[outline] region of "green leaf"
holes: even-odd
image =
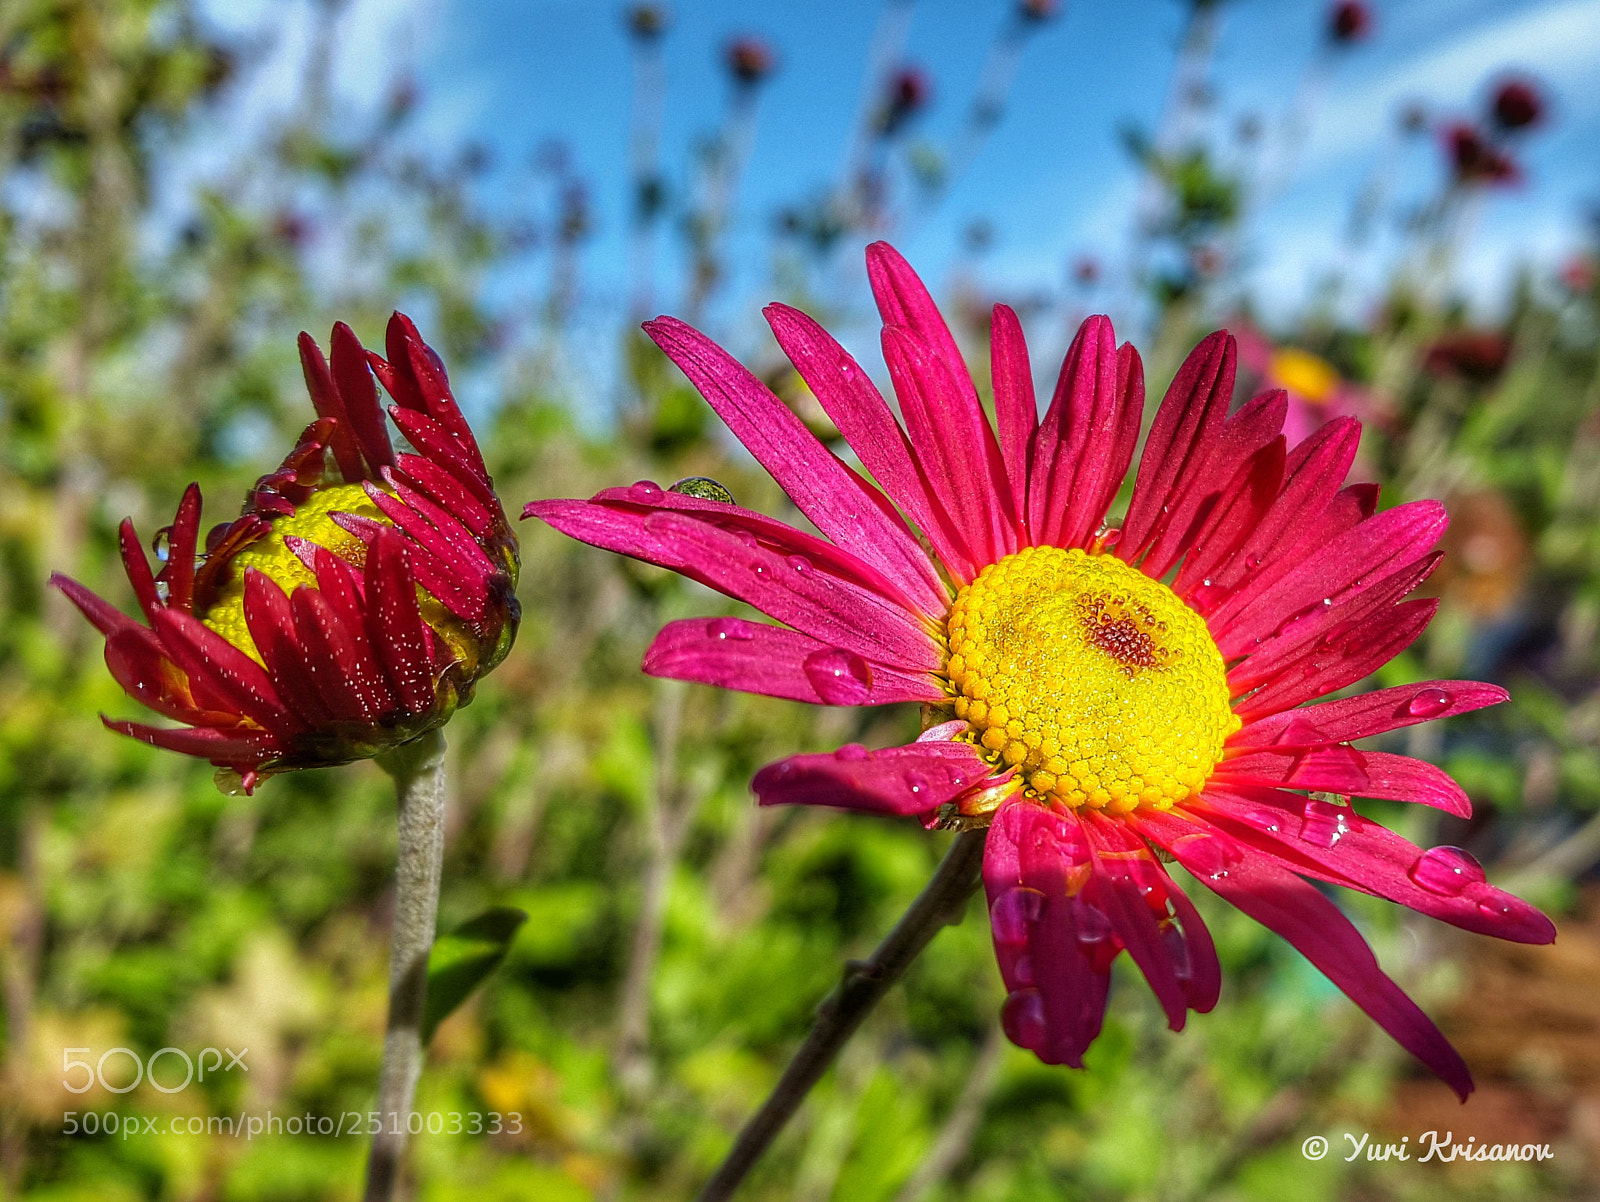
[[[437,940],[430,953],[427,977],[427,988],[421,1034],[423,1045],[427,1045],[437,1027],[491,975],[504,958],[513,938],[528,916],[524,911],[510,907],[495,907],[473,918]]]

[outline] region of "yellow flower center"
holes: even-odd
[[[970,726],[972,739],[998,769],[1015,767],[1024,786],[1041,800],[1127,812],[1141,805],[1164,809],[1199,790],[1221,758],[1224,740],[1241,725],[1231,708],[1223,660],[1202,619],[1165,586],[1111,556],[1092,556],[1080,550],[1033,546],[992,564],[956,595],[948,622],[948,677],[956,693],[954,712]]]
[[[1283,387],[1296,393],[1308,402],[1319,404],[1329,399],[1341,381],[1337,370],[1323,359],[1299,348],[1285,348],[1274,355],[1271,362],[1271,374]]]

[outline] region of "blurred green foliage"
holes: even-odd
[[[201,193],[179,229],[160,223],[153,198],[187,131],[207,119],[242,64],[176,0],[16,0],[0,8],[0,923],[5,935],[0,1187],[6,1197],[307,1202],[357,1197],[366,1143],[360,1136],[230,1131],[241,1116],[361,1117],[371,1104],[381,1043],[394,834],[389,782],[369,764],[275,779],[250,798],[219,795],[208,768],[107,734],[93,716],[135,712],[104,670],[93,633],[43,582],[57,568],[128,605],[115,554],[115,523],[131,513],[147,537],[165,523],[186,481],[199,479],[219,519],[308,418],[292,336],[344,318],[371,344],[393,306],[413,312],[468,394],[495,397],[480,438],[507,506],[648,478],[713,477],[751,508],[798,520],[774,484],[728,447],[683,379],[633,333],[618,340],[628,404],[605,431],[581,430],[559,388],[560,298],[521,328],[483,301],[485,275],[518,251],[518,231],[474,202],[471,156],[429,158],[405,143],[406,87],[366,125],[330,118],[326,76],[311,70],[297,108]],[[648,680],[637,669],[647,641],[665,619],[726,610],[723,600],[671,574],[603,554],[525,526],[521,642],[450,727],[451,811],[441,930],[502,906],[528,916],[458,953],[501,966],[433,1035],[409,1188],[426,1202],[689,1197],[772,1084],[846,960],[866,953],[928,878],[947,837],[868,817],[756,810],[745,785],[758,766],[784,753],[905,740],[914,712],[829,710]],[[1144,987],[1119,968],[1106,1028],[1082,1073],[1043,1066],[997,1037],[999,987],[980,906],[939,938],[867,1024],[747,1186],[750,1199],[1450,1199],[1576,1197],[1600,1150],[1558,1126],[1553,1163],[1467,1166],[1344,1163],[1340,1130],[1421,1134],[1394,1090],[1416,1070],[1303,960],[1255,925],[1200,896],[1228,981],[1218,1010],[1172,1036]],[[1389,739],[1453,771],[1480,807],[1471,825],[1378,802],[1371,809],[1418,841],[1462,843],[1548,904],[1567,905],[1593,862],[1600,734],[1600,331],[1593,275],[1585,288],[1529,278],[1502,324],[1484,332],[1404,280],[1370,329],[1313,317],[1278,336],[1324,356],[1371,399],[1361,471],[1384,482],[1386,502],[1443,494],[1456,514],[1437,625],[1380,683],[1463,673],[1507,682],[1513,704]],[[1471,979],[1470,944],[1381,902],[1346,901],[1390,969],[1430,1007],[1443,1010]],[[182,1090],[66,1091],[62,1057],[246,1048],[248,1071],[215,1069]],[[1478,1067],[1487,1092],[1522,1106],[1570,1107],[1600,1087],[1579,1063],[1531,1069],[1511,1054]],[[1237,192],[1197,154],[1156,172],[1177,195],[1185,237],[1237,219]],[[1154,346],[1188,345],[1206,314],[1202,282],[1169,292]],[[1462,353],[1463,333],[1499,340],[1497,363]],[[147,1134],[145,1119],[197,1121],[204,1134]],[[1326,1134],[1337,1154],[1307,1162],[1300,1141]],[[1455,1129],[1509,1139],[1466,1109]]]

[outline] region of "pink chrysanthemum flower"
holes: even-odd
[[[1517,941],[1550,942],[1554,928],[1538,910],[1490,885],[1470,855],[1450,847],[1423,850],[1353,810],[1350,795],[1416,802],[1465,816],[1469,799],[1439,768],[1398,754],[1355,750],[1352,740],[1504,701],[1499,687],[1442,680],[1305,705],[1364,679],[1418,637],[1438,603],[1406,599],[1435,566],[1446,515],[1426,500],[1376,513],[1376,485],[1343,485],[1359,440],[1359,422],[1338,417],[1290,449],[1283,436],[1284,393],[1265,393],[1230,414],[1236,348],[1226,332],[1207,337],[1184,362],[1153,421],[1125,518],[1107,525],[1138,440],[1144,403],[1141,360],[1101,316],[1086,321],[1068,353],[1051,406],[1039,421],[1026,349],[1015,314],[996,305],[991,339],[997,439],[955,342],[921,282],[895,250],[880,242],[867,255],[903,427],[857,362],[808,316],[780,304],[765,311],[780,344],[883,492],[825,449],[753,375],[700,333],[669,317],[645,327],[824,536],[822,540],[737,506],[640,483],[582,500],[537,501],[525,510],[577,539],[673,569],[770,614],[784,626],[726,618],[679,620],[661,630],[643,663],[648,673],[827,705],[923,704],[925,732],[909,746],[795,756],[762,769],[752,785],[761,804],[808,803],[922,818],[929,827],[987,828],[983,872],[1011,1039],[1048,1062],[1078,1065],[1102,1026],[1112,960],[1128,950],[1176,1029],[1217,1002],[1222,977],[1210,936],[1161,860],[1173,858],[1208,888],[1287,939],[1399,1042],[1465,1097],[1472,1080],[1457,1052],[1379,965],[1356,928],[1310,879],[1364,890],[1465,928]]]
[[[307,384],[317,415],[278,470],[257,480],[238,519],[211,528],[200,551],[201,495],[190,484],[165,535],[164,564],[153,574],[130,520],[119,531],[123,564],[148,626],[125,615],[75,581],[58,573],[51,578],[106,638],[106,665],[129,695],[182,728],[103,718],[108,728],[152,745],[209,760],[220,768],[218,785],[250,791],[267,774],[369,758],[439,727],[472,696],[475,681],[503,659],[517,631],[517,542],[438,358],[406,316],[395,314],[387,327],[387,360],[365,350],[347,325],[334,326],[331,365],[307,333],[298,343]],[[395,401],[388,413],[415,453],[395,453],[386,429],[373,374]]]

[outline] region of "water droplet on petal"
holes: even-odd
[[[1112,933],[1112,923],[1104,912],[1097,907],[1084,902],[1079,902],[1074,905],[1073,910],[1076,937],[1079,943],[1090,946],[1104,942]]]
[[[644,503],[652,503],[659,502],[663,496],[663,490],[654,481],[642,480],[633,484],[628,490],[631,498]]]
[[[1192,968],[1188,945],[1181,929],[1176,923],[1168,923],[1161,929],[1161,938],[1169,960],[1179,981],[1188,981],[1192,976]]]
[[[1420,887],[1430,892],[1444,896],[1459,896],[1469,888],[1485,881],[1485,873],[1478,861],[1463,849],[1450,846],[1438,846],[1425,851],[1409,869],[1408,875]]]
[[[838,648],[827,648],[813,652],[802,661],[803,671],[823,703],[831,705],[858,705],[864,703],[870,695],[872,683],[871,668],[862,657]]]
[[[1300,837],[1306,842],[1325,848],[1333,848],[1350,829],[1349,818],[1352,812],[1349,808],[1317,799],[1311,799],[1305,803]]]
[[[1193,590],[1190,599],[1191,603],[1196,610],[1202,613],[1207,612],[1222,600],[1226,594],[1226,590],[1222,587],[1213,583],[1210,579],[1206,579],[1202,584]]]
[[[1223,880],[1228,874],[1228,869],[1240,861],[1240,851],[1229,839],[1215,835],[1196,835],[1179,840],[1172,850],[1196,876]]]
[[[716,618],[707,623],[706,631],[708,636],[718,641],[751,641],[755,637],[754,624],[742,619],[734,618]]]
[[[804,573],[809,571],[812,566],[811,562],[805,556],[797,554],[792,554],[786,557],[786,562],[792,569],[798,573]]]
[[[864,746],[858,743],[850,743],[841,746],[834,753],[836,759],[843,761],[863,761],[869,759],[871,754]]]
[[[1421,690],[1415,694],[1407,705],[1407,711],[1411,716],[1424,719],[1436,716],[1450,708],[1454,699],[1450,693],[1442,689],[1430,688]]]
[[[1041,1049],[1046,1043],[1046,1027],[1042,997],[1036,989],[1022,989],[1010,993],[1003,1004],[1001,1016],[1003,1029],[1008,1039],[1017,1046],[1033,1050]]]
[[[734,497],[727,488],[717,481],[708,477],[695,476],[682,479],[673,484],[669,490],[675,493],[727,504],[734,504]]]
[[[990,908],[990,922],[995,943],[1011,946],[1026,946],[1032,928],[1043,914],[1046,902],[1045,895],[1037,890],[1019,886],[1008,890],[995,899]]]
[[[1012,968],[1012,982],[1020,987],[1032,988],[1037,985],[1034,961],[1031,955],[1024,954],[1017,957]]]
[[[749,531],[741,528],[732,529],[732,532],[739,542],[748,548],[757,549],[760,545],[759,541],[755,535]]]
[[[902,778],[905,788],[914,797],[926,797],[931,786],[929,780],[923,773],[914,770],[903,773]]]

